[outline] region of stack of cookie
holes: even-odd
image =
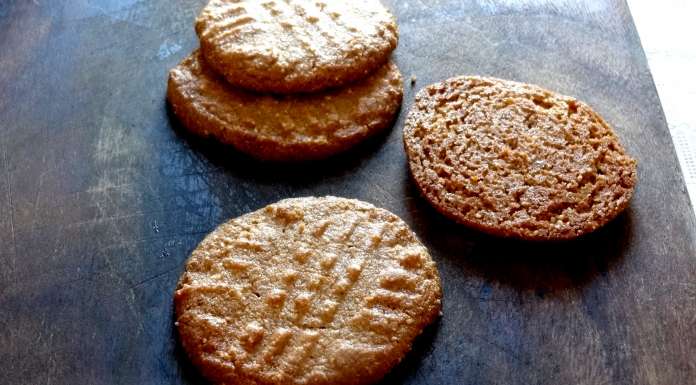
[[[212,0],[202,11],[195,23],[201,46],[169,73],[168,98],[174,112],[188,130],[203,136],[211,136],[257,158],[267,160],[307,160],[324,158],[347,149],[368,137],[390,126],[399,110],[403,94],[402,79],[397,66],[388,59],[397,45],[398,31],[394,17],[378,0],[324,1],[292,0]]]

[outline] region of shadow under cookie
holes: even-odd
[[[276,185],[280,183],[292,187],[310,187],[314,185],[319,185],[331,178],[342,178],[352,173],[359,171],[370,158],[385,145],[392,133],[390,129],[383,130],[368,138],[349,149],[321,161],[309,161],[283,162],[260,160],[237,150],[233,147],[222,143],[212,138],[205,138],[194,134],[187,130],[174,114],[170,104],[166,102],[166,109],[170,124],[176,135],[191,149],[224,173],[245,180],[263,185]],[[396,122],[395,118],[388,126],[392,127]]]
[[[409,181],[404,194],[415,198],[407,200],[409,208],[406,219],[439,262],[455,268],[458,280],[464,279],[468,276],[475,276],[477,281],[482,279],[490,285],[500,285],[521,292],[533,290],[540,298],[567,290],[578,291],[599,277],[607,275],[621,264],[626,254],[633,235],[632,214],[630,207],[610,223],[596,231],[573,240],[550,242],[526,241],[496,237],[470,229],[445,217],[435,210],[420,194],[414,183]]]

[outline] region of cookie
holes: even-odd
[[[603,226],[627,207],[636,183],[636,161],[627,154],[610,126],[586,104],[571,97],[560,95],[533,85],[491,78],[471,77],[456,77],[420,90],[405,123],[404,142],[412,175],[419,189],[435,208],[455,221],[491,234],[528,240],[558,240],[575,238]]]
[[[182,345],[196,366],[214,383],[242,385],[277,384],[347,385],[370,384],[382,378],[410,349],[411,343],[424,327],[435,320],[441,309],[441,289],[438,271],[426,249],[402,220],[389,212],[360,201],[333,197],[307,197],[284,200],[227,222],[208,235],[192,253],[175,293],[176,322]]]
[[[398,40],[398,32],[394,16],[377,0],[211,0],[196,19],[196,31],[199,37],[202,51],[210,65],[232,85],[260,92],[283,93],[313,92],[340,86],[364,77],[386,63]]]
[[[403,93],[402,78],[397,66],[391,62],[381,68],[363,81],[335,91],[309,95],[279,96],[250,93],[227,85],[206,65],[199,53],[195,52],[170,71],[167,96],[173,111],[189,131],[202,136],[211,136],[224,143],[230,144],[243,152],[260,159],[269,160],[308,160],[324,158],[348,149],[370,136],[390,127],[400,108]]]

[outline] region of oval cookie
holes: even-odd
[[[211,66],[231,84],[259,92],[284,93],[312,92],[339,86],[364,77],[387,62],[389,56],[397,45],[398,33],[394,16],[377,0],[211,0],[196,20],[196,30],[200,40],[202,52]]]
[[[457,77],[428,87],[419,92],[405,123],[404,141],[413,178],[424,196],[443,214],[461,223],[491,234],[531,240],[557,240],[574,238],[594,230],[607,223],[628,206],[636,181],[636,161],[627,155],[611,127],[587,105],[571,97],[559,95],[536,86],[493,78]]]
[[[368,137],[390,126],[399,110],[403,92],[401,75],[396,65],[390,62],[362,81],[335,91],[308,95],[282,96],[265,95],[248,92],[226,85],[207,65],[197,51],[169,72],[168,99],[174,112],[188,130],[203,136],[211,136],[224,143],[231,144],[239,150],[260,159],[271,160],[306,160],[324,158],[347,149]]]
[[[333,197],[316,198],[310,197],[284,200],[227,222],[208,235],[192,253],[175,294],[176,322],[183,346],[192,360],[206,377],[219,384],[306,384],[347,385],[370,384],[383,377],[409,351],[413,339],[438,316],[441,306],[441,289],[438,271],[426,249],[402,220],[387,211],[360,201]]]

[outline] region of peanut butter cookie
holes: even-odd
[[[532,240],[554,240],[575,238],[603,226],[627,207],[636,183],[636,161],[627,154],[610,126],[584,102],[531,85],[498,79],[475,77],[458,77],[427,87],[419,92],[405,123],[404,141],[412,174],[423,195],[443,214],[466,225],[496,235]]]
[[[341,89],[323,93],[291,96],[277,96],[252,93],[229,86],[209,68],[197,51],[169,72],[168,98],[174,112],[188,130],[203,136],[211,136],[257,158],[269,160],[304,160],[324,158],[345,150],[391,125],[400,107],[403,91],[401,74],[395,64],[389,62],[365,79]]]
[[[377,0],[211,0],[196,20],[196,30],[200,40],[203,54],[212,67],[232,85],[260,92],[284,93],[312,92],[340,86],[366,76],[386,63],[398,40],[398,32],[394,16]]]
[[[274,384],[347,385],[370,384],[380,379],[408,352],[415,337],[438,316],[441,306],[441,289],[438,271],[426,249],[402,220],[387,211],[360,201],[333,197],[316,198],[310,197],[284,200],[227,222],[208,235],[192,253],[175,294],[176,321],[183,346],[203,374],[215,383],[242,385]]]

